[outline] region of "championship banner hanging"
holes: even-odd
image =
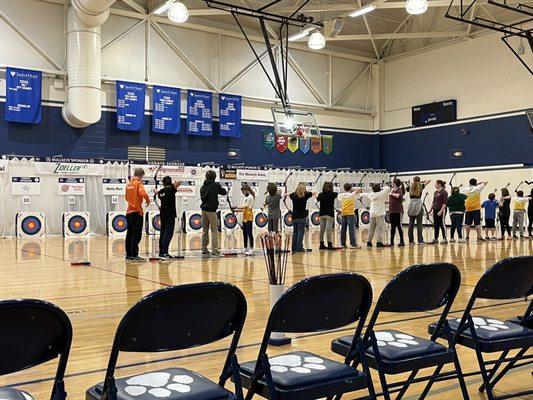
[[[333,148],[333,136],[331,135],[322,135],[322,143],[323,151],[324,153],[329,155],[332,152]]]
[[[105,164],[64,163],[46,162],[35,162],[34,167],[35,174],[46,175],[54,175],[87,176],[99,176],[104,175],[105,169]]]
[[[320,137],[316,138],[311,138],[311,150],[316,154],[320,153],[322,150],[322,141]]]
[[[303,154],[307,154],[309,152],[311,145],[311,143],[310,138],[299,137],[299,147],[301,151]]]
[[[241,137],[241,111],[242,97],[235,95],[227,95],[221,93],[219,96],[219,116],[220,136],[231,137]]]
[[[180,133],[181,123],[181,119],[180,115],[181,109],[181,100],[180,89],[176,88],[159,86],[153,86],[153,108],[152,131],[157,133],[176,134]]]
[[[58,195],[85,195],[85,182],[84,178],[58,178]]]
[[[127,180],[124,178],[102,178],[102,194],[105,196],[119,196],[125,194],[125,189]]]
[[[274,131],[262,131],[262,137],[264,147],[268,150],[272,150],[275,146],[276,140],[276,136]]]
[[[286,136],[280,136],[276,135],[275,142],[275,146],[277,150],[281,153],[285,152],[287,149],[288,145],[288,141]]]
[[[5,121],[28,123],[36,124],[41,122],[42,117],[41,110],[41,98],[42,76],[41,71],[37,71],[7,67],[6,70],[6,93],[5,116]]]
[[[212,127],[212,93],[208,92],[188,90],[187,99],[187,135],[212,136],[213,132]]]
[[[298,138],[296,137],[289,137],[288,140],[288,148],[291,153],[295,153],[298,149]]]
[[[144,121],[145,95],[146,89],[146,85],[142,84],[122,81],[116,81],[116,88],[117,110],[117,129],[129,131],[141,131]]]
[[[11,185],[12,195],[40,195],[40,177],[12,177],[11,181]]]

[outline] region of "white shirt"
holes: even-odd
[[[370,207],[370,216],[373,217],[384,216],[387,210],[386,205],[386,201],[388,198],[390,191],[390,187],[386,186],[379,192],[375,192],[361,193],[361,196],[370,199],[371,202]]]

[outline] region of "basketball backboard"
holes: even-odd
[[[282,109],[272,108],[272,111],[275,131],[276,135],[291,136],[314,137],[321,137],[320,130],[315,119],[314,113],[309,111],[292,109]]]

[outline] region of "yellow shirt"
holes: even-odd
[[[477,210],[481,210],[481,194],[486,184],[480,184],[476,186],[470,186],[465,188],[461,188],[461,193],[465,194],[467,197],[465,201],[465,207],[467,212]]]
[[[341,215],[343,216],[347,216],[354,215],[355,211],[356,204],[356,200],[357,196],[355,192],[342,192],[344,193],[339,193],[338,198],[341,204]]]
[[[245,199],[243,209],[243,222],[248,222],[253,221],[253,210],[254,198],[252,195],[248,195]]]
[[[524,198],[520,197],[516,197],[515,199],[514,197],[514,209],[515,211],[519,211],[520,210],[525,211],[526,207],[527,202],[528,204],[529,199],[528,197]]]

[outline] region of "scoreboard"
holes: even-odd
[[[457,120],[457,100],[453,99],[440,102],[436,102],[412,107],[412,124],[415,126],[421,126],[430,125],[453,121]]]

